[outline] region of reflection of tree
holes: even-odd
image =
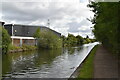
[[[68,50],[68,54],[73,54],[75,52],[75,48],[71,47],[67,48]]]
[[[83,49],[82,45],[81,47],[79,47],[78,46],[77,51],[81,51]]]
[[[20,71],[21,69],[25,69],[27,65],[30,65],[30,63],[32,59],[31,59],[34,55],[34,51],[29,51],[25,52],[21,52],[23,53],[19,52],[17,53],[3,54],[2,59],[2,68],[3,72],[1,73],[5,74],[7,72],[11,72]]]
[[[10,71],[11,70],[10,65],[11,67],[11,61],[9,60],[9,56],[6,54],[2,54],[2,75],[6,74],[5,73]]]
[[[35,64],[36,66],[40,66],[42,64],[51,64],[51,63],[54,59],[55,58],[60,55],[61,55],[62,51],[62,49],[51,50],[41,49],[43,50],[39,50],[37,53],[38,55],[35,59]]]
[[[7,54],[3,55],[3,61],[2,59],[3,63],[2,61],[3,65],[2,64],[3,68],[2,70],[4,71],[1,73],[5,74],[7,72],[14,72],[12,71],[18,72],[22,70],[25,70],[29,68],[34,68],[39,67],[44,64],[51,64],[51,63],[54,59],[55,58],[60,55],[61,55],[62,51],[62,49],[50,50],[42,50],[44,49],[37,51],[30,51],[19,53],[15,53]]]
[[[75,51],[79,52],[84,48],[81,46],[79,47],[71,47],[67,48],[68,52],[68,54],[73,54],[77,52]]]

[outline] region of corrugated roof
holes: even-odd
[[[45,26],[39,25],[30,25],[18,24],[3,24],[6,25],[13,25],[17,26],[21,26],[25,27],[23,26],[32,27],[43,27],[53,31],[53,32],[57,32],[55,33],[62,34],[58,32],[49,28]]]

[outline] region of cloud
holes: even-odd
[[[79,32],[78,28],[80,27],[80,24],[76,22],[70,22],[72,23],[68,23],[69,27],[68,32]]]
[[[2,12],[0,16],[2,16],[2,20],[6,22],[7,23],[27,24],[34,25],[43,25],[47,26],[47,19],[50,19],[50,28],[62,33],[63,35],[67,35],[69,33],[77,34],[79,32],[80,34],[80,31],[82,35],[87,32],[91,32],[90,29],[91,23],[85,19],[88,18],[93,17],[94,14],[93,14],[87,6],[87,3],[80,3],[80,1],[78,0],[70,0],[72,1],[64,0],[66,1],[60,0],[51,1],[49,0],[44,0],[46,1],[30,2],[2,2]],[[84,29],[86,30],[82,30],[82,28]],[[85,27],[82,27],[83,26]]]
[[[89,25],[91,25],[91,23],[85,19],[82,19],[82,20],[78,22],[76,21],[77,22],[72,22],[68,23],[68,27],[69,26],[68,32],[90,32]],[[83,26],[83,27],[82,28],[82,26]]]

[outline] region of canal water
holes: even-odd
[[[82,46],[76,47],[67,48],[63,49],[49,50],[43,50],[34,51],[30,51],[19,53],[13,53],[2,55],[2,71],[3,77],[9,78],[13,77],[11,78],[69,78],[71,74],[72,74],[85,58],[89,53],[94,46],[99,43],[89,43],[91,44],[86,44]]]

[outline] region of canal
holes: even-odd
[[[69,78],[70,76],[82,62],[89,53],[94,46],[99,43],[94,43],[86,44],[82,46],[76,47],[67,48],[63,49],[49,50],[43,50],[43,49],[36,51],[30,51],[18,53],[14,53],[6,54],[2,55],[2,71],[3,77],[8,78],[8,77],[17,78]]]

